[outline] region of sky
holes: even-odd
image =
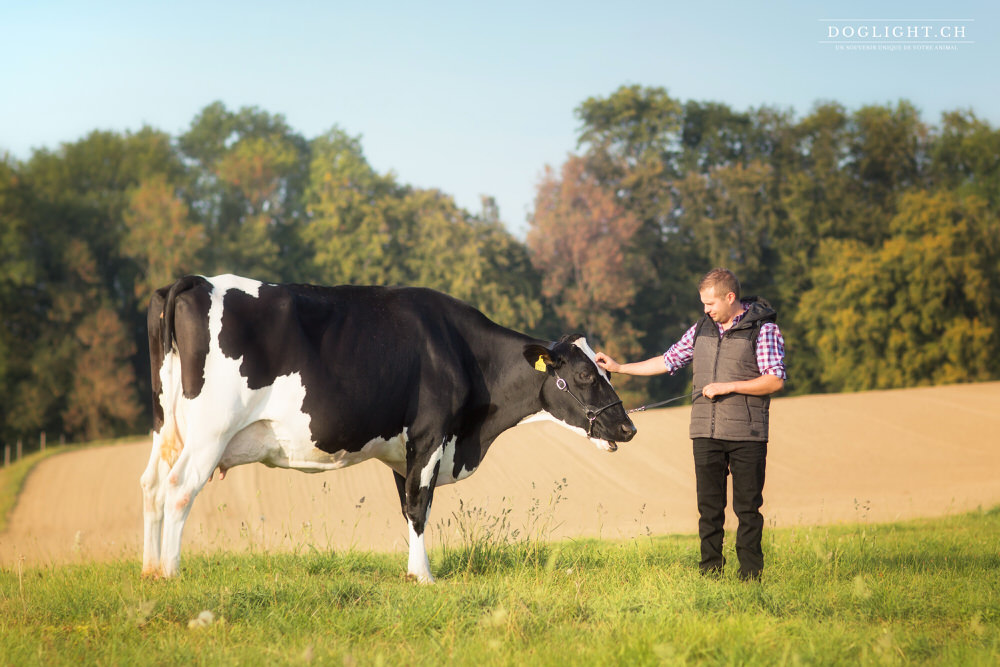
[[[291,128],[311,140],[335,127],[360,138],[368,162],[380,173],[393,172],[399,182],[443,191],[472,213],[481,212],[481,195],[495,196],[506,226],[522,239],[544,166],[558,168],[577,147],[580,124],[574,110],[589,97],[606,97],[623,85],[662,87],[675,99],[720,102],[740,111],[768,105],[806,116],[818,101],[837,101],[849,110],[910,100],[933,126],[944,111],[966,109],[1000,127],[1000,2],[990,1],[734,1],[504,2],[382,2],[218,0],[151,2],[0,0],[0,154],[26,161],[36,149],[57,150],[95,130],[136,131],[147,125],[179,137],[206,105],[219,100],[232,112],[249,105],[284,117]]]

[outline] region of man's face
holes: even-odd
[[[727,324],[738,312],[735,306],[736,298],[734,292],[729,292],[722,296],[717,295],[714,287],[710,287],[700,291],[700,299],[703,304],[705,313],[711,317],[714,322],[721,324]]]

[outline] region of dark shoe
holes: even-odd
[[[701,568],[700,572],[702,576],[714,579],[718,579],[722,578],[723,574],[723,568],[720,566],[716,566],[714,567],[709,567]]]
[[[741,581],[748,582],[759,582],[761,579],[762,571],[758,570],[754,571],[747,571],[741,570],[738,572],[738,576]]]

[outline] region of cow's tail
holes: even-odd
[[[171,353],[174,340],[174,318],[176,299],[179,294],[192,288],[204,281],[204,277],[188,275],[176,281],[170,288],[163,307],[161,326],[161,337],[163,348],[164,359]]]
[[[170,286],[165,298],[159,319],[162,359],[165,376],[161,388],[162,395],[161,402],[162,408],[161,449],[160,456],[171,468],[183,448],[183,440],[177,428],[175,409],[179,396],[175,395],[178,384],[173,376],[174,370],[177,366],[171,356],[174,351],[175,332],[174,327],[176,302],[178,295],[193,288],[206,280],[199,276],[185,276]]]

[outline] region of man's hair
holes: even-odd
[[[733,272],[724,268],[715,268],[707,273],[701,280],[698,285],[699,292],[709,288],[713,288],[715,295],[721,297],[732,291],[735,295],[738,301],[741,297],[741,290],[739,282],[737,278]]]

